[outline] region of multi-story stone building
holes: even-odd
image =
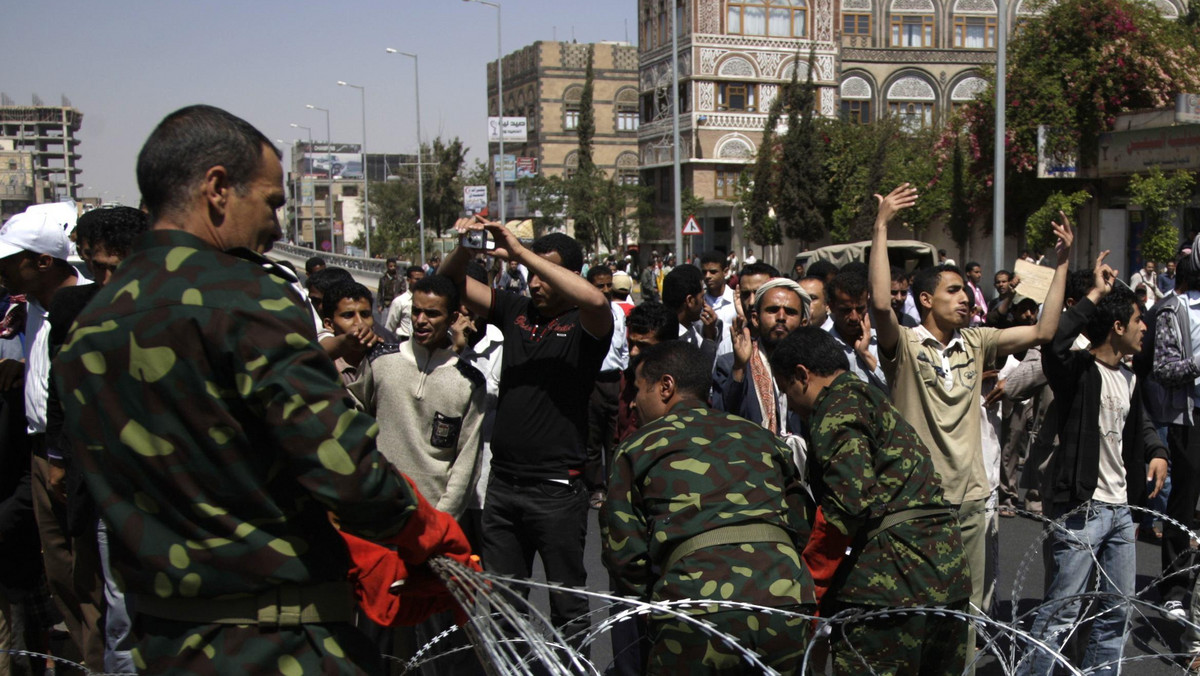
[[[534,168],[544,176],[569,175],[578,165],[578,128],[589,50],[593,53],[593,108],[595,123],[592,158],[598,167],[628,183],[638,183],[638,130],[639,124],[638,49],[625,42],[601,42],[592,44],[540,40],[505,56],[503,62],[504,116],[527,118],[527,142],[505,141],[504,154],[529,159],[517,164],[519,174]],[[507,214],[511,219],[529,216],[523,197],[513,184],[506,185]],[[497,82],[496,61],[487,65],[488,115],[497,116]],[[489,157],[498,155],[499,143],[490,142]]]
[[[692,241],[691,251],[739,249],[741,242],[733,225],[735,191],[741,171],[754,160],[771,104],[798,67],[797,79],[806,80],[810,53],[814,64],[813,81],[818,85],[817,112],[830,117],[836,114],[838,77],[837,8],[836,0],[639,0],[640,91],[642,98],[642,123],[638,135],[643,181],[655,189],[655,211],[660,215],[662,241],[673,241],[673,206],[672,125],[669,100],[671,85],[671,11],[678,31],[678,48],[682,186],[707,204],[696,217],[705,233]]]

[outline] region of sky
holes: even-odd
[[[332,141],[358,144],[362,138],[362,109],[358,90],[337,86],[339,80],[366,87],[367,150],[373,153],[414,153],[416,148],[413,59],[385,53],[387,47],[420,55],[421,117],[423,138],[459,136],[470,149],[468,163],[486,153],[486,64],[497,57],[496,9],[460,0],[329,1],[283,0],[42,0],[6,3],[0,38],[5,48],[0,67],[0,89],[18,104],[30,104],[35,93],[48,105],[59,105],[64,94],[83,115],[79,148],[83,196],[100,196],[106,201],[137,202],[136,153],[159,119],[180,107],[201,102],[221,107],[251,122],[271,139],[306,140],[308,132],[291,128],[290,123],[311,127],[314,142],[325,140],[325,113],[304,108],[307,103],[330,110]],[[502,0],[502,48],[506,55],[538,40],[636,40],[636,0]]]

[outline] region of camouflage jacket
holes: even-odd
[[[266,259],[247,251],[222,252],[184,231],[155,230],[142,237],[111,280],[82,313],[55,362],[71,445],[82,461],[88,485],[110,527],[116,575],[134,593],[206,598],[263,591],[282,582],[305,584],[347,579],[347,549],[327,517],[333,511],[345,530],[368,538],[396,534],[416,505],[409,487],[375,449],[376,422],[352,407],[331,361],[317,344],[311,317],[286,279]]]
[[[814,602],[812,579],[798,557],[808,535],[806,498],[791,458],[791,451],[769,431],[736,415],[685,403],[634,432],[615,454],[606,502],[601,513],[603,560],[622,592],[653,600],[718,599],[781,607]],[[759,522],[780,526],[792,536],[795,547],[773,543],[723,545],[702,549],[683,557],[669,570],[661,570],[677,544],[718,527]],[[716,607],[701,607],[694,612],[712,612]]]
[[[930,516],[902,522],[867,540],[866,535],[886,515],[911,508],[948,507],[931,456],[910,424],[906,422],[884,393],[848,372],[838,376],[816,401],[811,419],[811,438],[809,448],[809,475],[814,495],[827,523],[852,539],[852,552],[840,564],[825,598],[845,603],[899,607],[942,604],[966,599],[970,593],[970,578],[956,515]]]

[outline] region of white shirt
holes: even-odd
[[[48,320],[48,311],[40,305],[36,299],[29,297],[27,301],[27,316],[25,326],[25,349],[26,373],[24,394],[27,424],[27,433],[32,434],[45,434],[47,422],[47,409],[50,362],[49,347],[49,337],[51,326]],[[76,286],[91,284],[90,280],[81,276],[77,278]]]
[[[615,301],[610,301],[610,308],[613,319],[613,333],[609,351],[606,355],[601,367],[601,371],[625,370],[628,366],[628,345],[626,337],[626,318],[623,308]]]
[[[399,337],[406,337],[411,335],[412,331],[411,318],[412,296],[411,290],[407,290],[395,298],[392,302],[385,321],[385,327],[390,331],[394,332]]]
[[[1093,500],[1111,504],[1126,504],[1126,478],[1122,454],[1123,428],[1131,407],[1132,392],[1136,382],[1136,376],[1127,369],[1110,367],[1097,361],[1095,367],[1101,376],[1101,386],[1099,412],[1100,449],[1097,485],[1092,496]]]
[[[487,323],[484,336],[473,346],[467,346],[460,355],[460,358],[473,366],[484,375],[486,386],[485,410],[480,435],[483,443],[478,458],[477,478],[474,493],[474,499],[468,502],[469,508],[483,507],[490,470],[490,466],[492,454],[490,444],[498,400],[501,367],[503,359],[503,332],[496,326]]]
[[[828,331],[842,348],[847,358],[851,372],[864,382],[876,386],[886,394],[891,394],[887,383],[887,379],[881,367],[882,363],[879,359],[876,332],[872,328],[868,351],[875,358],[876,364],[874,371],[868,371],[858,354],[853,343],[846,342],[838,333],[836,329],[831,327]]]
[[[732,352],[732,339],[729,331],[736,316],[735,295],[732,287],[726,286],[722,294],[716,298],[705,293],[704,299],[707,304],[712,307],[717,316],[721,321],[722,330],[720,332],[718,346],[716,354],[718,359],[721,355]],[[703,324],[699,319],[695,324],[697,328],[702,330]]]

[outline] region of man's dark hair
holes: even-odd
[[[321,318],[331,319],[337,314],[337,308],[341,301],[346,299],[355,300],[366,299],[368,305],[373,305],[373,295],[367,287],[355,281],[337,280],[324,291],[321,312]]]
[[[167,214],[184,210],[190,198],[190,193],[203,179],[206,172],[214,166],[224,166],[231,186],[242,195],[258,174],[262,163],[263,146],[270,148],[277,158],[283,157],[268,138],[248,122],[216,107],[204,105],[193,105],[178,110],[165,117],[153,131],[139,152],[136,173],[142,200],[153,222]]]
[[[1176,267],[1176,280],[1183,280],[1185,286],[1190,290],[1200,290],[1200,269],[1194,268],[1190,256],[1186,256],[1177,262]]]
[[[890,269],[891,282],[898,282],[907,281],[908,277],[907,273],[903,269],[893,266]]]
[[[481,284],[488,285],[488,274],[487,270],[483,264],[477,260],[474,259],[468,262],[466,270],[466,276],[473,279]]]
[[[662,287],[662,300],[664,305],[672,311],[678,311],[688,296],[694,295],[703,291],[703,274],[698,267],[688,264],[682,264],[675,267],[663,278]]]
[[[605,265],[595,265],[590,267],[586,275],[586,280],[591,283],[595,282],[596,278],[603,275],[607,275],[611,277],[613,273],[611,269]]]
[[[677,340],[662,342],[647,348],[640,353],[639,360],[642,378],[651,383],[657,382],[665,375],[671,375],[675,380],[677,392],[706,401],[712,384],[711,365],[704,357],[700,349],[686,342]]]
[[[396,263],[399,261],[396,257],[389,257],[385,260],[385,264]]]
[[[995,281],[995,278],[1003,274],[1007,276],[1010,281],[1013,275],[1010,270],[1003,269],[996,271],[993,276],[993,281]]]
[[[856,300],[868,293],[867,279],[852,271],[848,272],[844,271],[838,274],[825,286],[826,302],[829,307],[833,306],[839,291],[847,295],[850,299]]]
[[[760,275],[765,275],[771,278],[781,277],[781,275],[778,269],[771,265],[763,262],[755,262],[742,267],[740,273],[740,277]]]
[[[534,253],[540,255],[555,253],[559,255],[562,267],[576,273],[582,271],[583,261],[583,250],[579,243],[574,239],[563,233],[549,233],[535,239],[530,246],[530,250]]]
[[[668,335],[668,329],[675,327],[676,318],[662,303],[653,301],[646,301],[634,307],[630,312],[626,320],[626,327],[627,333],[652,334],[660,341],[675,339],[676,335]]]
[[[969,261],[964,268],[965,271],[969,271],[977,267],[981,267],[979,263],[975,261]]]
[[[424,273],[425,269],[419,265],[412,265],[405,269],[405,277],[411,277],[413,272],[417,272]]]
[[[914,298],[919,314],[924,317],[926,310],[919,300],[921,293],[934,294],[940,280],[940,276],[944,273],[957,275],[965,286],[966,279],[961,269],[954,265],[940,264],[920,271],[915,275],[909,291]]]
[[[728,269],[728,260],[726,256],[720,252],[715,250],[713,251],[708,251],[702,254],[700,260],[701,267],[704,265],[712,263],[718,264],[723,269]]]
[[[937,252],[939,255],[944,257],[947,256],[947,251],[944,249],[938,249]]]
[[[860,261],[851,261],[843,266],[838,270],[838,274],[847,273],[852,273],[861,276],[864,280],[868,278],[869,274],[869,269],[867,263]]]
[[[305,262],[305,274],[310,275],[314,274],[314,269],[326,266],[326,262],[322,257],[316,256],[308,258]]]
[[[149,222],[145,213],[138,209],[125,206],[95,208],[78,217],[75,231],[77,242],[85,242],[92,247],[101,245],[111,254],[123,259],[128,255],[134,240],[149,229]]]
[[[1088,322],[1084,334],[1095,347],[1106,340],[1115,322],[1128,323],[1133,314],[1137,300],[1133,291],[1124,286],[1115,286],[1098,304],[1095,312]]]
[[[346,269],[339,267],[326,267],[326,268],[308,276],[306,282],[306,286],[309,290],[316,289],[321,292],[322,296],[327,295],[330,289],[336,284],[345,281],[354,281],[353,277]]]
[[[459,288],[450,278],[442,275],[429,275],[414,283],[410,289],[415,294],[419,292],[431,294],[446,299],[448,312],[451,313],[456,312],[460,309],[461,303]]]
[[[1069,300],[1073,302],[1077,302],[1083,299],[1090,291],[1094,285],[1094,273],[1090,270],[1075,270],[1069,272],[1065,290],[1064,300]]]
[[[775,348],[770,359],[773,374],[792,374],[797,364],[820,376],[829,376],[840,370],[849,370],[848,360],[843,350],[829,332],[816,327],[801,326],[783,339]]]
[[[814,276],[827,278],[838,273],[838,267],[830,261],[824,260],[817,260],[807,267],[806,271],[809,276]]]

